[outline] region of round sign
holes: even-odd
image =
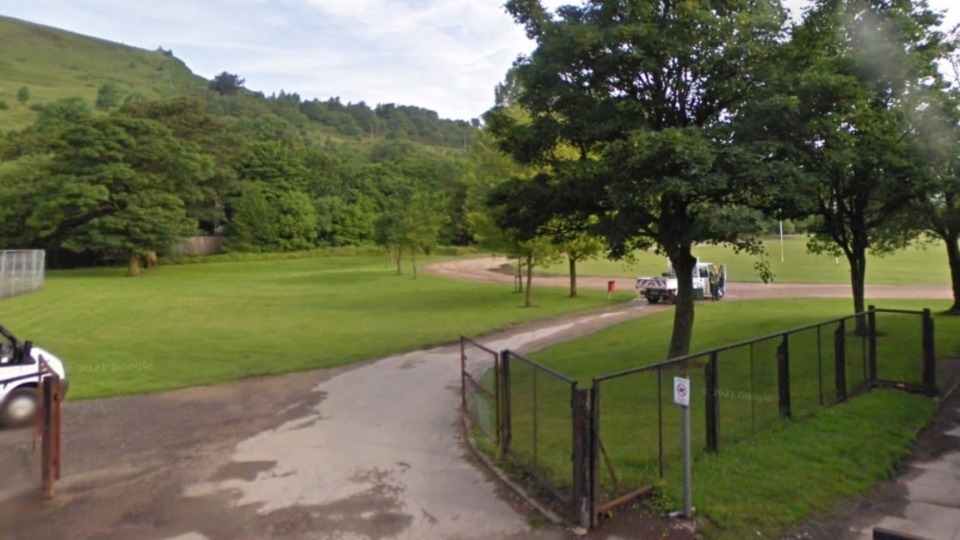
[[[689,379],[681,377],[674,377],[674,402],[679,405],[684,406],[689,406],[690,392],[690,383]]]

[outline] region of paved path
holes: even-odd
[[[730,300],[745,299],[799,297],[834,298],[852,297],[851,286],[844,284],[809,284],[759,283],[730,281],[725,298]],[[456,260],[427,266],[424,271],[438,275],[488,282],[513,283],[515,278],[498,270],[512,261],[504,257],[488,257]],[[952,292],[949,286],[931,285],[867,285],[865,291],[866,299],[952,299]],[[635,280],[627,278],[611,278],[591,276],[578,277],[578,287],[605,290],[609,279],[615,281],[619,290],[635,290]],[[534,286],[569,287],[569,278],[562,276],[534,276]]]
[[[326,516],[320,524],[329,537],[452,538],[525,538],[558,534],[532,530],[521,515],[505,502],[486,475],[464,459],[464,449],[455,423],[459,401],[459,346],[449,346],[390,357],[324,381],[314,390],[324,395],[321,405],[307,414],[240,443],[231,458],[235,464],[268,464],[255,478],[215,481],[192,486],[185,494],[190,497],[208,497],[231,492],[239,496],[235,505],[255,505],[262,514],[294,508]],[[575,317],[485,339],[483,343],[497,351],[506,348],[519,351],[538,348],[559,339],[569,339],[653,310],[636,303],[603,313]]]
[[[953,407],[948,411],[952,417],[952,427],[941,434],[954,440],[953,449],[935,458],[911,462],[896,481],[897,489],[903,494],[902,508],[889,513],[872,513],[859,517],[851,526],[851,531],[856,538],[867,540],[873,539],[873,531],[878,528],[883,530],[930,540],[960,540],[960,409]]]

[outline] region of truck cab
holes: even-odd
[[[61,394],[66,395],[68,385],[64,365],[60,359],[48,351],[32,345],[31,341],[21,342],[7,329],[0,325],[0,427],[19,427],[29,424],[34,418],[38,410],[37,388],[42,378],[48,376],[40,370],[40,358],[44,360],[49,368],[61,378]]]

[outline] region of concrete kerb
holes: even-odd
[[[474,456],[482,462],[487,470],[493,473],[501,482],[512,490],[515,494],[526,502],[545,518],[556,526],[565,527],[569,524],[555,513],[547,508],[533,497],[529,495],[525,489],[517,483],[512,480],[491,458],[475,446],[472,436],[470,438],[469,421],[460,411],[461,427],[463,431],[463,440]]]

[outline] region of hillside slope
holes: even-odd
[[[102,84],[112,82],[124,95],[139,94],[149,99],[195,94],[206,89],[208,81],[196,75],[179,59],[159,51],[149,51],[6,17],[0,16],[0,101],[7,103],[5,108],[0,104],[0,130],[19,129],[31,123],[37,114],[30,106],[72,96],[79,96],[93,103]],[[17,98],[18,90],[25,86],[29,89],[29,100],[22,104]]]

